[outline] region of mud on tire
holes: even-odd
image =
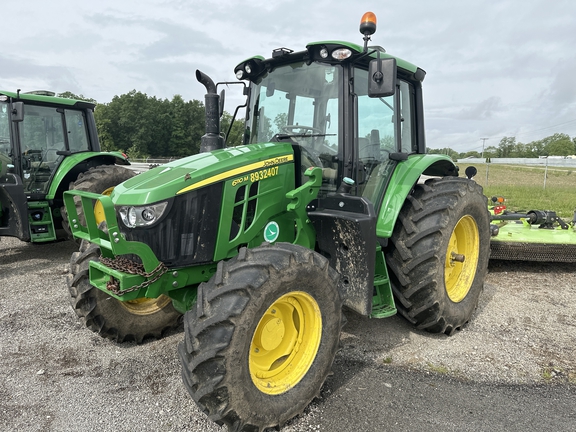
[[[279,243],[251,249],[241,249],[239,255],[226,262],[220,262],[213,278],[199,287],[196,306],[184,316],[185,340],[179,347],[184,384],[191,396],[210,419],[235,431],[262,431],[267,428],[280,426],[293,417],[301,413],[319,392],[331,368],[338,346],[342,322],[342,302],[337,290],[338,275],[328,264],[326,259],[313,251],[291,244]],[[298,356],[300,352],[312,352],[309,358]],[[298,374],[291,374],[288,370],[300,370]]]
[[[473,181],[463,178],[450,177],[428,180],[425,184],[417,185],[404,203],[391,238],[391,244],[386,253],[394,295],[399,313],[419,328],[432,332],[451,335],[469,320],[477,305],[487,271],[490,248],[489,217],[486,198],[482,192],[482,188]]]
[[[170,299],[164,295],[156,299],[146,299],[124,302],[118,300],[90,284],[89,277],[89,261],[98,261],[100,256],[100,250],[98,246],[86,241],[81,241],[79,252],[73,253],[70,264],[70,273],[67,278],[71,304],[77,314],[88,328],[101,336],[118,342],[133,341],[140,344],[147,338],[160,338],[169,330],[179,325],[181,314],[175,310]]]

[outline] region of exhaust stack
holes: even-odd
[[[210,152],[210,151],[224,148],[224,138],[220,134],[220,97],[216,91],[216,86],[211,78],[199,70],[196,70],[196,79],[205,86],[207,92],[205,95],[205,129],[206,133],[201,138],[200,152]]]

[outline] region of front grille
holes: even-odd
[[[142,242],[150,246],[158,259],[169,267],[180,267],[194,264],[210,262],[213,260],[215,244],[220,217],[222,182],[204,188],[177,196],[173,200],[167,213],[160,222],[153,226],[148,228],[125,229],[124,235],[127,240]]]

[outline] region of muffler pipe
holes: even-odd
[[[199,82],[205,86],[207,92],[205,95],[205,134],[201,138],[200,152],[209,152],[215,150],[224,148],[224,140],[222,136],[220,136],[220,97],[216,91],[216,86],[211,78],[199,70],[196,70],[196,77]]]

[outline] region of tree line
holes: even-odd
[[[102,150],[107,151],[121,151],[133,158],[176,157],[183,157],[198,153],[201,139],[205,132],[205,113],[204,104],[197,100],[184,101],[180,95],[175,95],[171,100],[152,97],[135,90],[113,98],[111,102],[102,104],[93,99],[67,92],[58,94],[58,96],[87,101],[96,104],[94,114]],[[228,146],[242,145],[243,121],[237,118],[226,141]],[[226,134],[232,120],[232,114],[224,112],[221,122],[221,131]]]
[[[482,153],[478,151],[458,152],[450,148],[436,149],[429,149],[429,153],[436,154],[446,154],[455,160],[469,157],[498,158],[537,158],[541,156],[565,156],[576,155],[576,137],[572,138],[569,135],[561,133],[556,133],[545,138],[527,143],[517,142],[515,137],[503,137],[497,146],[487,146]]]

